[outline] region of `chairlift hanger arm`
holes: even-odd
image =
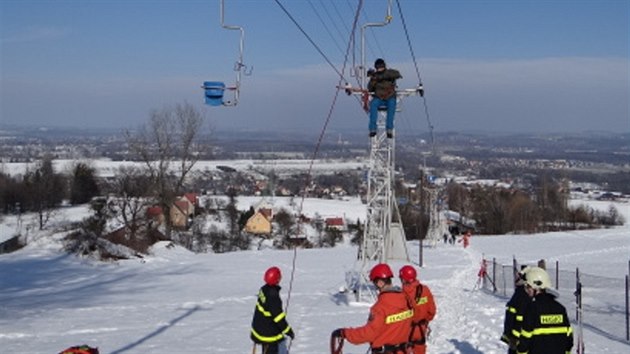
[[[362,25],[361,30],[361,66],[359,72],[360,85],[365,87],[365,79],[367,75],[365,52],[365,32],[368,27],[382,27],[387,25],[391,22],[392,18],[391,12],[392,4],[392,0],[387,0],[388,4],[387,7],[386,16],[383,22],[378,22],[366,23]]]

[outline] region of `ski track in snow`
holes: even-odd
[[[481,353],[491,354],[505,352],[505,348],[498,346],[490,345],[496,342],[498,333],[495,322],[491,326],[477,322],[478,312],[488,313],[496,311],[478,306],[475,300],[480,296],[489,296],[479,290],[473,290],[477,280],[477,273],[481,256],[471,251],[464,250],[460,247],[455,247],[448,251],[459,261],[450,266],[450,281],[436,282],[436,286],[430,281],[426,282],[433,292],[437,305],[437,315],[430,325],[432,330],[427,349],[427,353],[464,353],[468,354]],[[503,313],[493,314],[494,317],[502,318]]]

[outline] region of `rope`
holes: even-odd
[[[343,349],[344,342],[344,338],[342,337],[337,337],[331,336],[330,341],[330,353],[333,354],[341,354],[343,353],[342,349]]]
[[[306,195],[306,188],[309,184],[315,159],[321,146],[322,141],[333,112],[341,89],[338,88],[335,93],[324,124],[318,138],[317,143],[310,162],[306,180],[304,184],[303,192],[299,208],[298,217],[302,214],[304,202]],[[297,247],[293,247],[293,252],[292,267],[286,304],[285,313],[288,313],[295,274],[297,255]],[[351,38],[348,44],[344,58],[343,69],[344,71],[347,64],[349,53],[356,28],[358,20],[358,15],[364,0],[360,0],[354,20],[353,25],[353,29],[351,33]],[[339,76],[339,81],[337,86],[341,88],[344,78],[342,74],[338,72]],[[299,230],[300,224],[298,221],[298,228],[297,232],[299,236],[300,228]]]
[[[416,58],[410,38],[408,30],[401,6],[399,0],[396,0],[397,6],[401,19],[401,23],[402,23],[408,45],[411,54],[418,80],[420,86],[422,86],[422,81],[419,69]],[[430,139],[432,148],[435,152],[434,140],[434,136],[433,131],[434,127],[431,121],[426,97],[422,94],[424,110],[430,134]]]

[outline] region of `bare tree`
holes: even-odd
[[[130,167],[121,167],[109,188],[118,196],[108,201],[108,209],[110,214],[114,216],[117,220],[124,225],[128,238],[134,240],[141,235],[141,231],[146,233],[146,227],[147,222],[146,213],[146,208],[151,204],[152,200],[150,196],[152,188],[152,181],[148,175],[141,169]]]
[[[172,222],[169,216],[175,198],[183,193],[185,183],[189,173],[199,159],[201,146],[199,142],[199,135],[202,124],[202,114],[188,102],[171,107],[167,106],[160,110],[151,111],[149,125],[141,128],[137,135],[126,132],[127,140],[132,151],[136,153],[145,164],[150,176],[154,182],[154,188],[153,195],[165,214],[166,237],[171,238]]]

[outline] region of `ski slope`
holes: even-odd
[[[320,354],[329,352],[329,335],[334,328],[363,325],[367,318],[369,304],[353,302],[338,290],[345,285],[345,272],[355,268],[356,248],[346,244],[326,249],[249,251],[221,254],[193,254],[184,249],[159,243],[149,257],[112,263],[99,263],[62,253],[56,236],[39,239],[20,251],[0,256],[0,351],[4,353],[54,354],[69,346],[85,343],[99,348],[102,353],[252,353],[249,329],[257,292],[262,283],[263,272],[271,265],[278,265],[284,272],[281,292],[289,321],[297,335],[290,347],[290,353]],[[535,261],[544,257],[549,263],[559,260],[568,267],[579,264],[583,272],[595,275],[623,278],[627,272],[630,252],[630,227],[625,226],[612,229],[513,236],[473,236],[470,248],[441,244],[423,250],[424,266],[418,270],[420,279],[431,288],[436,298],[438,313],[432,324],[427,353],[506,353],[506,346],[498,340],[502,330],[505,299],[474,288],[482,254],[499,257],[498,261],[509,264],[514,254],[521,261]],[[630,345],[620,333],[588,325],[584,334],[587,351],[593,353],[628,353]],[[584,302],[593,307],[597,302],[610,301],[623,306],[623,288],[616,294],[600,294],[584,283]],[[344,354],[365,354],[368,345],[355,346],[345,343]],[[417,240],[407,244],[413,262],[417,262],[419,254]],[[619,309],[613,307],[607,316],[618,316]],[[404,264],[392,263],[395,271]],[[574,317],[573,309],[568,310],[569,316]],[[626,218],[629,211],[621,208]]]

